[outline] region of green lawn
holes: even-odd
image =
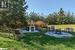
[[[60,38],[56,38],[44,35],[45,34],[39,34],[41,33],[37,34],[32,34],[34,33],[30,34],[26,34],[26,36],[24,38],[24,42],[30,45],[35,47],[36,48],[38,49],[36,50],[75,50],[75,37],[71,38],[62,39]]]
[[[75,37],[69,38],[58,38],[52,37],[45,35],[42,33],[26,33],[24,37],[20,39],[22,40],[20,41],[15,40],[8,38],[10,37],[6,37],[6,38],[1,36],[0,39],[0,48],[8,48],[8,50],[12,50],[10,49],[17,50],[75,50]]]

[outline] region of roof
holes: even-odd
[[[39,21],[35,22],[35,25],[40,26],[45,26],[46,24],[46,23],[42,21]]]

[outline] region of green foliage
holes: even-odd
[[[39,20],[39,15],[36,13],[32,12],[28,15],[30,16],[30,20],[36,21]]]
[[[8,38],[4,38],[0,37],[0,48],[7,48],[7,50],[22,50],[26,49],[26,44],[24,44],[15,40],[12,40]],[[25,45],[25,46],[24,47],[24,45]]]
[[[48,36],[41,33],[34,33],[28,34],[29,33],[25,34],[25,38],[24,36],[22,40],[24,40],[25,43],[30,45],[36,48],[36,50],[74,50],[75,46],[74,48],[75,43],[74,45],[75,40],[74,39],[75,37],[71,38],[57,38]],[[34,50],[34,49],[33,48],[33,50]]]
[[[1,25],[6,25],[7,27],[14,28],[23,27],[27,25],[26,18],[26,10],[28,6],[26,4],[25,0],[10,0],[9,3],[10,7],[8,8],[9,10],[8,11],[4,11],[0,12],[0,18],[1,18],[0,20],[1,22],[0,21]]]
[[[39,21],[39,20],[47,22],[49,24],[55,25],[53,24],[57,25],[58,24],[75,24],[75,18],[73,13],[69,12],[66,12],[62,9],[64,8],[60,8],[58,12],[55,12],[51,14],[51,13],[47,16],[45,17],[41,15],[37,14],[39,13],[32,12],[27,16],[29,16],[28,19],[31,20],[35,21]]]
[[[30,20],[32,20],[36,22],[37,21],[41,21],[39,20],[44,21],[45,21],[45,18],[41,15],[43,14],[40,15],[39,13],[31,12],[30,13],[28,16],[28,20],[32,21]]]
[[[7,48],[8,50],[75,50],[75,40],[74,39],[75,39],[75,37],[72,37],[72,38],[55,38],[55,37],[50,37],[50,36],[45,35],[45,34],[40,32],[40,33],[25,33],[25,36],[23,38],[21,38],[21,41],[18,41],[15,39],[15,40],[11,39],[8,37],[6,38],[6,37],[0,36],[0,48]],[[0,33],[0,34],[5,34],[5,33]],[[75,33],[72,33],[75,36]],[[7,34],[7,33],[6,34]],[[8,33],[9,34],[9,33]],[[5,36],[6,36],[6,35]]]
[[[65,12],[61,7],[60,10],[58,12],[54,12],[54,13],[48,15],[46,19],[46,20],[48,23],[49,24],[75,24],[75,18],[72,12],[72,15],[70,12],[66,13]]]
[[[44,32],[43,33],[47,32],[47,28],[40,28],[40,32]]]

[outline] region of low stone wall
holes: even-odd
[[[65,25],[48,25],[47,27],[55,26],[54,27],[56,28],[54,29],[59,29],[67,31],[66,30],[66,28],[72,28],[74,33],[75,31],[75,24],[69,24]]]

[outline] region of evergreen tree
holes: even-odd
[[[3,24],[4,24],[9,27],[16,28],[18,28],[18,26],[21,27],[23,27],[27,25],[26,18],[25,19],[26,10],[28,6],[26,5],[26,1],[24,0],[7,0],[6,3],[8,3],[8,7],[5,8],[10,10],[6,11],[1,11],[4,13],[1,13],[2,17]],[[4,0],[3,0],[4,2],[6,1]]]

